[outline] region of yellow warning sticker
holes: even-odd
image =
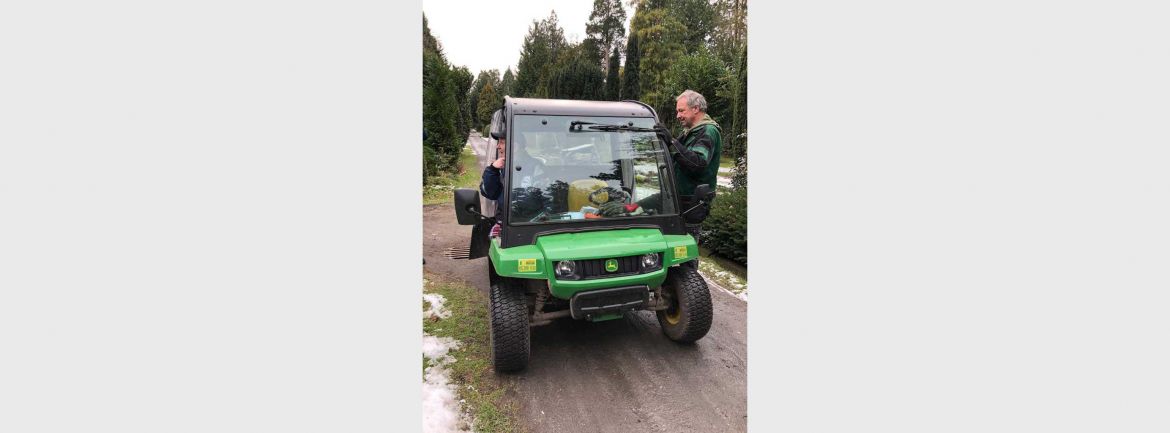
[[[676,259],[683,258],[687,257],[687,247],[685,246],[678,246],[674,247],[674,255]]]
[[[536,259],[519,259],[518,264],[518,272],[536,272]]]

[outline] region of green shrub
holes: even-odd
[[[423,184],[427,185],[433,177],[438,176],[441,174],[445,166],[442,156],[429,146],[423,146]]]
[[[747,188],[736,188],[734,189],[721,189],[712,204],[710,215],[702,224],[702,245],[715,253],[746,266],[747,262]]]
[[[732,103],[734,78],[727,67],[714,56],[705,50],[699,50],[692,54],[681,57],[674,61],[665,74],[665,86],[660,94],[664,98],[660,101],[662,105],[659,114],[668,113],[672,121],[677,96],[688,89],[698,92],[704,96],[708,104],[707,112],[724,130],[723,146],[727,149],[731,141],[727,138],[731,133]]]

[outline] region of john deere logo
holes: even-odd
[[[605,268],[607,272],[614,272],[618,270],[618,264],[616,260],[614,259],[608,259],[605,263]]]

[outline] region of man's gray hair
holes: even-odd
[[[685,100],[688,107],[697,108],[702,112],[707,112],[708,105],[706,99],[700,94],[692,90],[687,89],[678,96],[675,100]]]

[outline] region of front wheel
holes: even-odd
[[[663,285],[663,295],[669,303],[669,309],[657,311],[657,317],[665,335],[673,341],[685,343],[693,342],[705,336],[711,327],[713,316],[713,308],[709,290],[705,281],[694,268],[682,266],[669,268],[667,277]]]
[[[527,366],[530,354],[530,331],[528,319],[528,311],[524,292],[504,279],[491,285],[490,290],[490,337],[490,343],[493,367],[498,372],[509,372],[521,370]]]

